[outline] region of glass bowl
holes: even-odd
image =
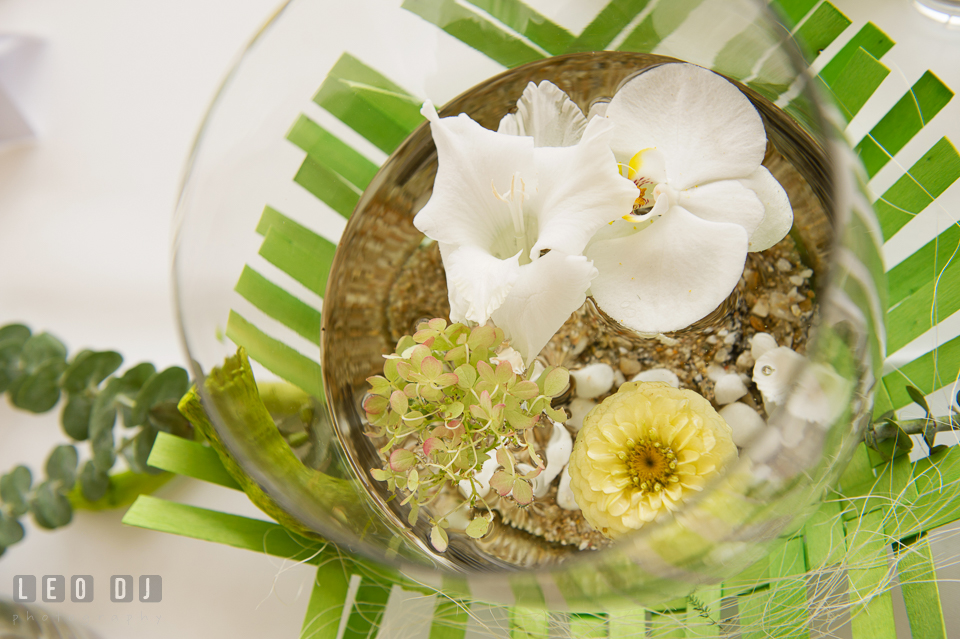
[[[439,574],[462,575],[473,592],[502,603],[533,576],[558,588],[548,605],[588,611],[610,606],[660,603],[731,576],[763,556],[774,542],[797,531],[839,475],[861,437],[883,353],[883,279],[873,215],[858,186],[856,161],[832,122],[840,115],[820,99],[791,36],[762,3],[734,0],[699,8],[663,3],[644,8],[604,2],[506,3],[432,1],[334,3],[320,0],[292,0],[279,11],[250,44],[223,85],[204,123],[190,160],[177,212],[175,272],[180,327],[205,406],[222,444],[267,498],[254,500],[281,523],[431,582]],[[783,251],[750,259],[740,284],[718,310],[689,329],[656,342],[621,329],[588,298],[583,310],[630,355],[696,341],[710,357],[698,355],[686,383],[712,392],[718,375],[753,371],[754,335],[770,332],[778,345],[800,353],[779,377],[781,399],[765,407],[753,388],[755,413],[768,411],[762,427],[739,435],[739,460],[677,513],[610,544],[559,542],[540,530],[553,515],[547,506],[509,510],[480,543],[451,526],[449,548],[440,553],[430,541],[429,509],[410,523],[409,509],[370,473],[383,464],[366,429],[362,401],[399,336],[442,311],[445,295],[436,254],[411,221],[431,193],[438,160],[429,127],[418,111],[425,98],[440,106],[441,116],[465,113],[492,130],[512,108],[529,82],[550,79],[586,113],[609,100],[622,83],[652,67],[678,60],[705,66],[735,82],[761,115],[768,139],[766,165],[786,188],[794,208],[794,224]],[[237,392],[223,369],[238,366],[237,346],[248,355],[259,392]]]

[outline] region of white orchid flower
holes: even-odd
[[[526,108],[523,99],[519,105],[532,120],[520,113],[502,126],[513,126],[512,134],[492,132],[480,126],[465,114],[440,119],[432,103],[425,103],[421,112],[430,122],[438,154],[438,170],[430,200],[414,218],[415,227],[438,242],[447,277],[452,321],[483,324],[492,319],[529,365],[573,311],[580,307],[597,270],[581,252],[597,230],[622,216],[636,196],[636,187],[619,173],[609,142],[613,124],[598,117],[585,126],[577,142],[568,146],[538,146],[526,127],[538,122],[560,138],[548,137],[548,144],[571,142],[563,130],[575,117],[568,109],[559,127],[550,123],[550,111]]]
[[[715,310],[736,286],[742,274],[747,252],[767,249],[782,239],[792,226],[792,210],[784,189],[761,164],[766,148],[766,134],[759,113],[741,91],[720,75],[688,63],[671,63],[649,69],[628,82],[612,97],[605,115],[615,126],[611,148],[638,189],[632,213],[599,232],[585,252],[600,272],[590,288],[597,304],[610,316],[639,333],[654,334],[683,329]]]

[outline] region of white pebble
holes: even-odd
[[[562,508],[568,510],[580,510],[580,506],[576,502],[572,491],[570,485],[571,480],[568,468],[565,467],[561,475],[560,483],[558,489],[557,498],[557,505]]]
[[[605,393],[611,389],[614,383],[615,377],[613,368],[606,363],[595,363],[569,373],[576,381],[576,396],[584,398],[595,398]]]
[[[741,448],[748,444],[766,427],[766,423],[756,410],[743,403],[736,402],[727,405],[720,409],[719,413],[731,428],[734,443]]]
[[[756,360],[753,373],[753,381],[761,392],[765,403],[781,404],[786,397],[800,369],[807,359],[787,347],[778,347],[767,352]],[[768,413],[772,412],[768,408]]]
[[[589,399],[579,398],[574,398],[567,407],[571,415],[566,424],[578,432],[582,428],[584,417],[598,404],[594,401]]]
[[[800,287],[804,282],[806,280],[798,275],[790,276],[789,281],[795,286]]]
[[[674,387],[679,388],[680,381],[676,374],[667,369],[659,368],[642,371],[629,380],[632,382],[640,381],[645,382],[664,382]]]
[[[488,460],[483,463],[481,470],[474,475],[474,481],[477,487],[477,493],[480,498],[485,497],[490,491],[489,481],[499,466],[499,463],[496,458],[496,451],[492,450],[488,452]],[[469,497],[471,494],[471,482],[468,480],[461,480],[458,485],[459,490],[464,497]]]
[[[793,268],[793,264],[789,261],[781,257],[776,264],[777,268],[782,271],[789,271]]]
[[[767,300],[763,299],[757,301],[751,311],[752,314],[762,318],[768,317],[770,310]]]
[[[717,380],[714,391],[716,400],[719,405],[731,404],[747,394],[747,389],[739,375],[735,374],[727,374]]]
[[[755,361],[750,351],[743,351],[738,357],[736,361],[736,367],[746,369],[751,369]]]
[[[754,335],[751,339],[751,355],[755,361],[764,355],[765,353],[778,347],[776,340],[770,333],[760,332]]]
[[[799,276],[806,279],[811,277],[813,275],[813,271],[810,269],[805,269],[799,273]]]
[[[571,436],[564,425],[554,423],[551,438],[547,445],[545,455],[545,469],[536,479],[540,481],[534,483],[534,496],[539,499],[546,494],[550,485],[568,463],[572,450],[573,443]]]

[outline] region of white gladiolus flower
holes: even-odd
[[[447,279],[452,321],[483,324],[492,319],[528,365],[573,312],[581,306],[597,269],[581,252],[596,231],[622,215],[636,196],[636,186],[619,174],[609,143],[613,124],[598,117],[572,135],[576,143],[568,146],[539,146],[535,137],[510,133],[535,133],[547,144],[567,144],[573,139],[565,134],[581,111],[558,89],[550,85],[541,91],[528,89],[516,115],[500,124],[508,133],[488,131],[464,114],[441,119],[430,102],[425,103],[421,112],[429,119],[438,154],[438,170],[431,199],[413,220],[416,227],[439,244]]]
[[[655,334],[683,329],[715,310],[734,289],[743,271],[747,251],[762,251],[780,241],[792,226],[792,210],[784,189],[762,165],[767,140],[760,115],[743,93],[720,75],[688,63],[671,63],[649,69],[631,80],[612,97],[605,115],[615,126],[611,148],[638,190],[632,212],[597,234],[584,253],[600,271],[590,289],[599,306],[618,322],[640,333]]]

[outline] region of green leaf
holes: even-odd
[[[46,472],[49,480],[60,481],[64,492],[69,491],[73,486],[76,480],[76,474],[78,463],[78,456],[76,448],[71,445],[59,445],[53,450],[46,463]]]
[[[16,392],[11,398],[13,405],[19,408],[36,413],[43,413],[53,408],[59,400],[60,396],[59,380],[65,366],[62,360],[48,359],[23,378]]]
[[[63,389],[69,393],[78,393],[90,386],[96,386],[119,368],[123,361],[122,355],[113,351],[96,352],[92,351],[83,351],[76,355],[64,373],[62,384]]]
[[[133,441],[133,445],[125,451],[128,462],[133,470],[140,473],[158,474],[161,470],[153,468],[148,465],[148,460],[158,433],[156,429],[146,424],[135,437]]]
[[[154,365],[148,362],[142,362],[127,370],[120,379],[120,385],[119,390],[125,394],[135,396],[148,379],[150,379],[156,372]]]
[[[541,378],[543,381],[543,393],[550,397],[555,397],[561,394],[567,387],[569,383],[569,372],[564,368],[558,367],[545,372]]]
[[[66,435],[77,441],[83,441],[88,438],[91,413],[94,399],[82,394],[68,395],[61,417],[61,422]]]
[[[24,530],[22,525],[16,518],[2,514],[4,513],[0,512],[0,548],[12,546],[22,540],[24,534]]]
[[[18,377],[23,374],[20,368],[20,358],[23,345],[31,335],[30,330],[25,326],[18,324],[12,324],[0,328],[0,393],[7,391]]]
[[[464,364],[457,367],[454,371],[458,378],[458,386],[465,390],[472,388],[475,384],[478,376],[475,368],[467,364]]]
[[[170,400],[177,401],[186,393],[190,386],[188,373],[182,367],[171,367],[151,376],[142,386],[137,394],[131,418],[132,424],[128,422],[127,426],[140,425],[146,421],[148,411],[153,406],[161,402]]]
[[[930,415],[930,410],[924,395],[919,389],[911,385],[906,385],[905,389],[908,394],[914,403],[918,404],[925,411],[926,415]]]
[[[95,502],[101,499],[106,493],[110,485],[110,480],[108,474],[98,469],[94,463],[88,460],[84,465],[80,474],[79,479],[82,495],[88,501]]]
[[[448,543],[448,537],[446,532],[439,524],[432,526],[430,535],[431,543],[437,551],[442,552],[446,550]]]
[[[0,498],[7,505],[14,516],[18,517],[28,511],[27,496],[30,490],[32,482],[32,476],[30,470],[26,467],[21,465],[16,467],[8,473],[0,477]]]
[[[475,539],[478,539],[485,535],[489,526],[489,522],[485,517],[479,516],[470,522],[465,531],[469,536]]]
[[[155,405],[148,410],[148,424],[160,431],[181,437],[192,437],[192,427],[188,421],[178,412],[176,401],[166,401]]]
[[[38,525],[44,528],[52,529],[64,526],[72,520],[72,508],[67,497],[55,488],[53,482],[48,480],[42,483],[35,492],[30,504],[30,508]]]
[[[31,337],[24,342],[21,357],[28,372],[32,372],[48,361],[53,360],[65,362],[67,351],[65,345],[58,339],[47,333],[42,333]]]
[[[115,462],[116,458],[113,430],[116,421],[117,411],[115,400],[124,385],[123,378],[111,378],[105,387],[97,397],[93,404],[89,426],[89,436],[93,450],[93,460],[99,469],[105,472],[110,470]]]

